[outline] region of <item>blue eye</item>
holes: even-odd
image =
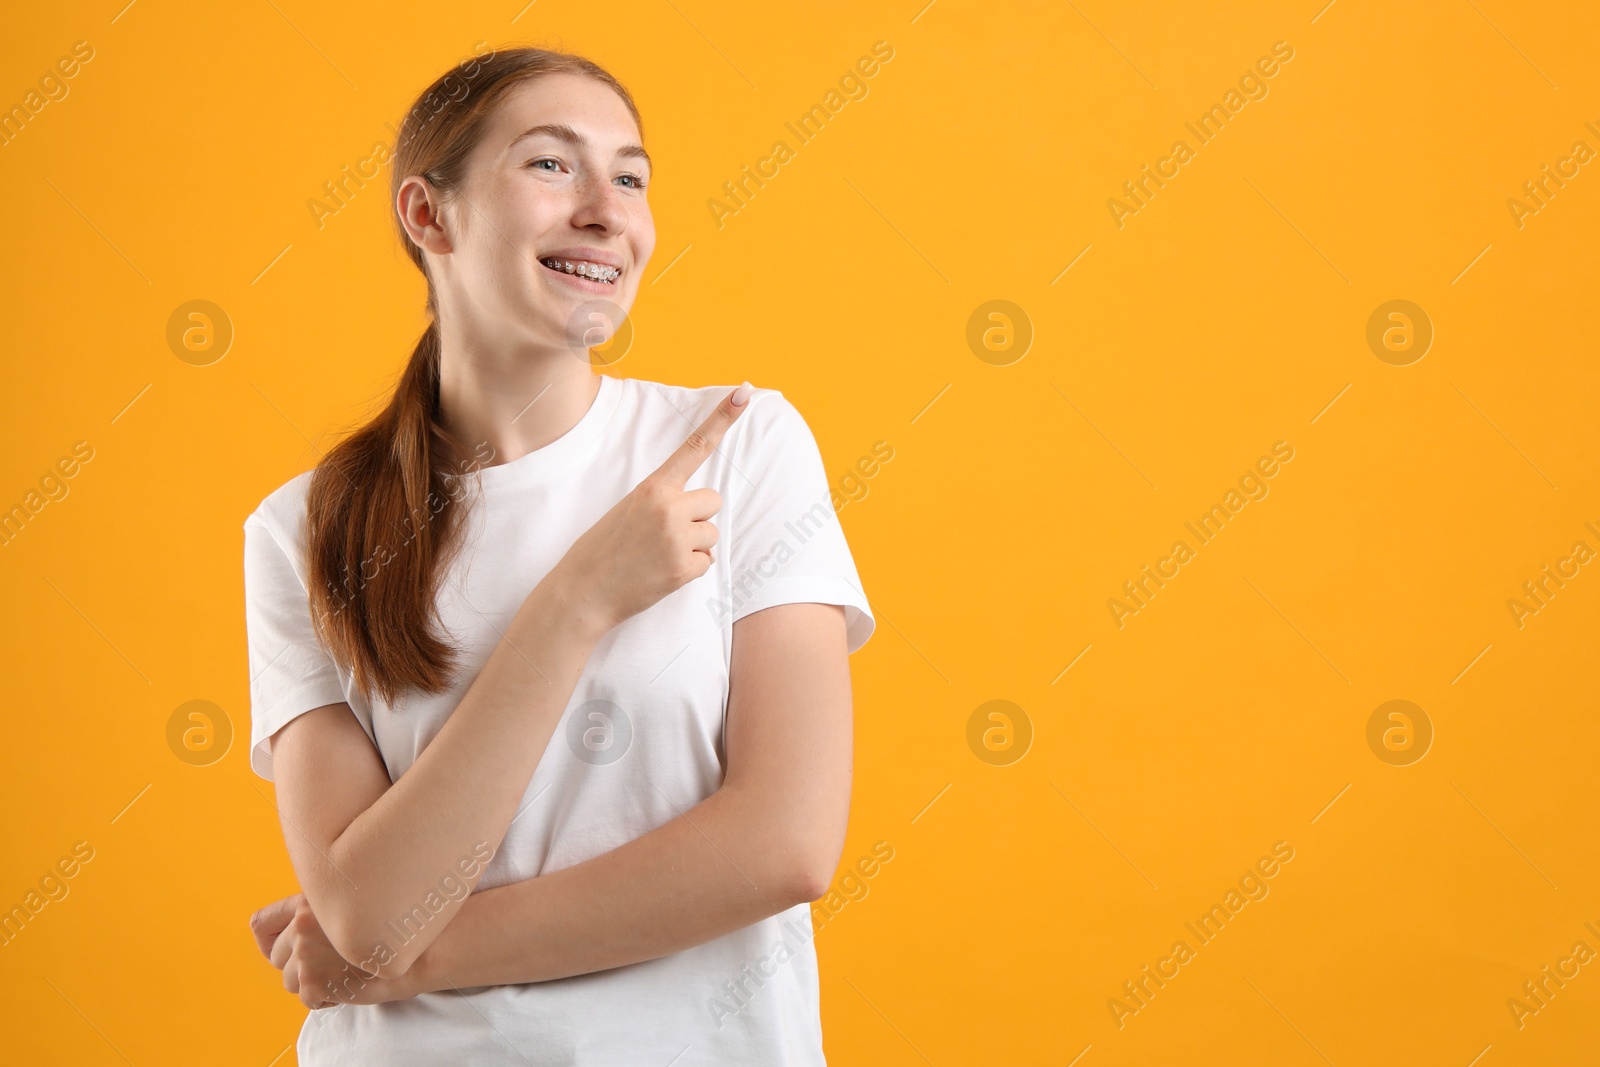
[[[527,165],[530,167],[537,167],[539,164],[546,163],[556,164],[559,168],[559,162],[555,159],[546,157],[532,161]]]
[[[625,178],[630,179],[635,183],[631,187],[637,189],[643,189],[647,183],[639,176],[631,174],[625,174],[618,179]]]

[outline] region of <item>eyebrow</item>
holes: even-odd
[[[549,136],[582,148],[591,147],[588,139],[567,124],[561,123],[549,123],[534,126],[522,132],[510,142],[509,147],[530,136]],[[649,155],[640,144],[627,144],[618,149],[616,156],[641,159],[653,169],[653,163]]]

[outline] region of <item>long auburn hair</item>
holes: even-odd
[[[461,443],[439,421],[440,342],[439,307],[423,253],[401,226],[397,205],[398,190],[405,177],[418,174],[447,199],[457,194],[465,177],[466,163],[496,105],[516,86],[544,75],[562,73],[591,77],[618,94],[643,132],[638,109],[624,85],[597,64],[571,53],[516,47],[473,57],[441,76],[419,96],[398,130],[392,160],[390,207],[403,247],[426,281],[429,321],[382,412],[331,449],[313,471],[307,498],[308,591],[315,632],[334,659],[352,673],[354,685],[368,701],[375,692],[388,704],[409,687],[436,694],[450,687],[462,649],[443,637],[435,598],[444,568],[461,545],[465,505],[457,499],[462,476],[472,466]]]

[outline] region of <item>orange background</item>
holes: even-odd
[[[1600,151],[1599,13],[1582,3],[1336,1],[1216,5],[857,3],[775,9],[723,2],[376,5],[108,3],[29,6],[0,37],[0,105],[16,103],[81,39],[95,54],[0,154],[10,228],[1,507],[18,503],[79,440],[94,454],[0,554],[9,708],[0,779],[6,810],[0,901],[8,909],[81,839],[95,854],[0,956],[6,1061],[28,1063],[290,1064],[303,1009],[254,950],[246,916],[295,887],[267,784],[250,775],[240,524],[257,502],[375,410],[421,329],[422,282],[391,236],[384,176],[317,228],[306,202],[384,139],[419,90],[478,43],[562,46],[599,60],[633,89],[645,116],[659,245],[634,313],[637,341],[611,374],[693,385],[749,381],[783,390],[810,421],[836,484],[881,440],[895,452],[840,513],[879,626],[854,664],[857,752],[853,814],[841,870],[885,840],[895,855],[818,934],[826,1050],[835,1064],[1562,1064],[1593,1062],[1600,1031],[1600,964],[1592,961],[1520,1029],[1506,1002],[1600,927],[1596,702],[1600,569],[1591,562],[1520,628],[1506,603],[1581,540],[1600,550],[1594,322],[1600,165],[1591,161],[1520,228],[1506,203],[1581,140]],[[1295,849],[1268,886],[1121,1028],[1107,1006],[1279,840]],[[236,736],[217,763],[188,766],[166,740],[173,710],[196,698],[222,707]],[[1392,366],[1367,346],[1368,317],[1395,298],[1420,306],[1436,333],[1423,359]],[[223,359],[196,367],[168,348],[168,317],[195,298],[221,306],[235,333]],[[1368,718],[1397,698],[1419,706],[1436,735],[1421,761],[1396,767],[1367,744]],[[1186,529],[1280,440],[1295,452],[1215,541],[1200,547]],[[881,39],[895,53],[809,145],[785,130]],[[1295,54],[1203,148],[1185,129],[1280,40]],[[996,298],[1017,304],[1035,334],[1025,354],[969,349],[968,318]],[[719,229],[706,202],[782,137],[794,158]],[[1182,137],[1196,156],[1119,229],[1106,203]],[[1182,538],[1196,555],[1120,629],[1106,603]],[[1010,700],[1032,726],[1031,745],[997,754],[967,739],[976,708]]]

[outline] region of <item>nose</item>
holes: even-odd
[[[627,212],[616,190],[606,178],[599,176],[585,176],[576,184],[577,200],[574,210],[574,225],[586,229],[592,228],[606,234],[617,235],[624,231],[628,222]]]

